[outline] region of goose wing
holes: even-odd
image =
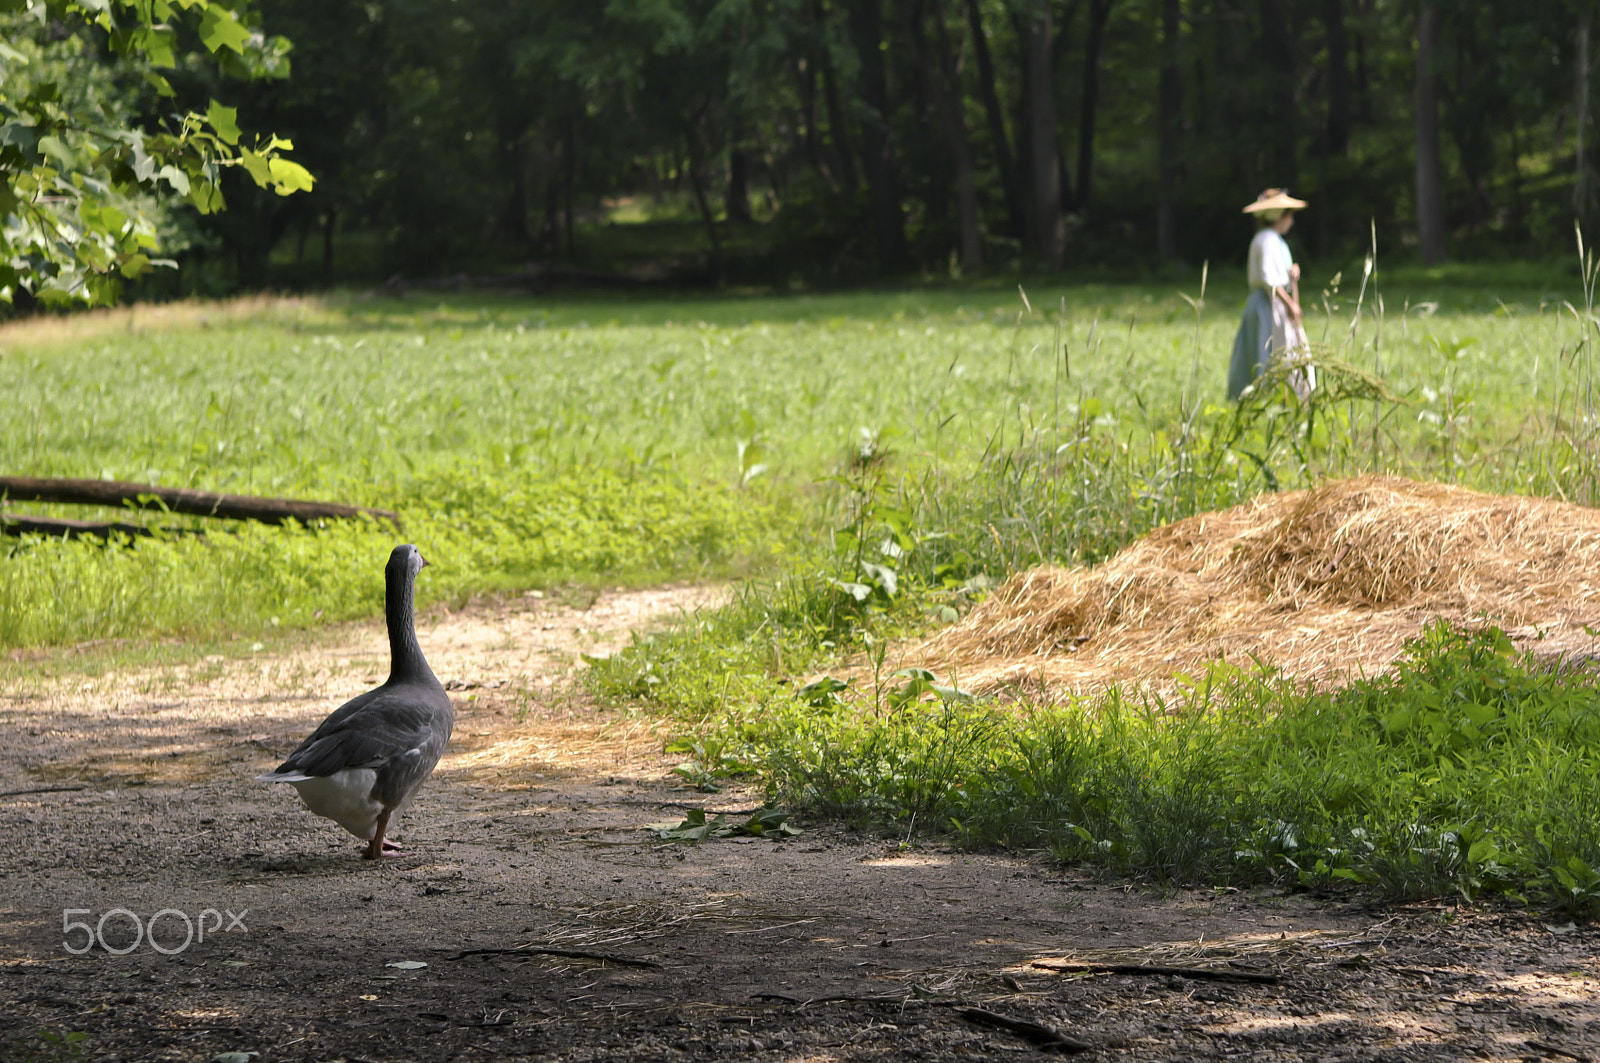
[[[442,690],[422,692],[381,687],[355,698],[328,717],[271,775],[290,782],[289,776],[312,777],[329,776],[350,768],[382,769],[398,759],[425,762],[429,771],[440,756],[452,730],[453,714],[448,698]]]

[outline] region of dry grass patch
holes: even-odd
[[[1120,681],[1165,686],[1176,672],[1195,673],[1209,660],[1257,658],[1298,679],[1319,680],[1382,671],[1435,616],[1459,624],[1494,623],[1528,647],[1552,654],[1588,653],[1596,640],[1585,629],[1600,625],[1600,511],[1552,500],[1496,495],[1387,476],[1364,476],[1311,490],[1264,495],[1247,504],[1160,527],[1099,566],[1079,571],[1046,566],[1017,574],[967,617],[905,653],[903,661],[955,673],[964,689],[989,692],[1022,686],[1057,696],[1095,692]]]
[[[322,316],[324,303],[316,298],[259,294],[218,301],[192,299],[162,304],[136,304],[63,314],[42,314],[0,324],[0,350],[41,348],[86,341],[113,333],[133,334],[198,329],[224,324],[235,324],[271,317],[283,320]]]

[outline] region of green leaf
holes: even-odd
[[[299,164],[280,157],[270,159],[270,172],[275,191],[281,196],[288,196],[297,191],[311,191],[315,181],[313,175],[305,168]]]
[[[158,175],[169,184],[175,192],[181,195],[188,195],[191,186],[189,176],[175,166],[169,164],[161,168]]]
[[[171,26],[159,25],[148,26],[142,32],[135,35],[134,39],[137,47],[143,51],[152,66],[170,68],[176,65],[173,45],[174,37]]]
[[[62,163],[64,167],[71,168],[75,166],[77,161],[74,153],[63,141],[52,135],[46,135],[38,139],[38,148],[41,153]]]
[[[137,131],[132,131],[127,139],[133,158],[133,169],[136,180],[142,184],[151,180],[156,171],[156,161],[147,151],[143,134]]]
[[[211,98],[206,113],[207,120],[220,138],[230,145],[237,144],[240,136],[240,131],[237,124],[237,108],[225,106]]]
[[[122,274],[130,279],[139,277],[152,269],[151,261],[147,255],[141,253],[137,253],[127,257],[121,261],[119,267]]]
[[[271,181],[271,171],[269,159],[248,148],[242,148],[241,153],[241,160],[246,170],[260,187],[267,187]]]
[[[677,840],[697,842],[705,840],[726,823],[724,816],[720,815],[708,822],[704,810],[696,809],[690,811],[683,821],[676,823],[669,821],[647,824],[644,829],[655,832],[660,839],[667,840]]]
[[[198,30],[203,45],[214,54],[225,47],[241,55],[250,35],[248,29],[239,22],[236,14],[226,8],[213,4],[207,7]]]
[[[886,566],[866,562],[862,562],[860,566],[864,574],[873,579],[883,590],[886,595],[892,598],[897,592],[898,575],[895,570]]]
[[[221,192],[212,182],[202,179],[192,182],[188,198],[201,214],[208,214],[224,209],[225,205]]]
[[[12,145],[26,151],[34,149],[37,139],[37,135],[30,122],[15,120],[0,124],[0,145]]]
[[[866,584],[836,580],[829,578],[828,583],[843,591],[857,602],[865,602],[872,595],[874,588]]]
[[[824,708],[840,704],[838,693],[848,689],[854,680],[841,681],[829,675],[801,688],[797,693],[798,698],[814,708]]]
[[[651,831],[664,840],[675,840],[695,842],[738,835],[780,839],[799,835],[804,832],[788,823],[790,813],[776,809],[761,809],[743,823],[729,822],[724,814],[717,814],[715,818],[708,821],[704,810],[693,808],[681,822],[666,821],[646,824],[643,829]]]
[[[175,96],[175,91],[165,77],[153,71],[146,70],[143,74],[144,80],[156,91],[159,96],[166,98],[171,98]]]

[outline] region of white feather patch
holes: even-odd
[[[293,784],[305,805],[317,815],[331,819],[360,839],[371,840],[375,833],[377,819],[384,807],[372,795],[377,773],[371,768],[347,768],[330,776],[282,779]]]

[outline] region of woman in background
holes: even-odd
[[[1260,228],[1250,246],[1247,272],[1251,289],[1233,351],[1228,377],[1228,397],[1235,400],[1280,356],[1297,365],[1309,359],[1308,341],[1303,328],[1298,293],[1299,266],[1295,264],[1284,236],[1294,224],[1295,212],[1308,204],[1290,196],[1282,189],[1272,188],[1263,192],[1242,211],[1256,216]],[[1315,387],[1314,369],[1309,365],[1292,373],[1289,382],[1301,399],[1306,398]]]

